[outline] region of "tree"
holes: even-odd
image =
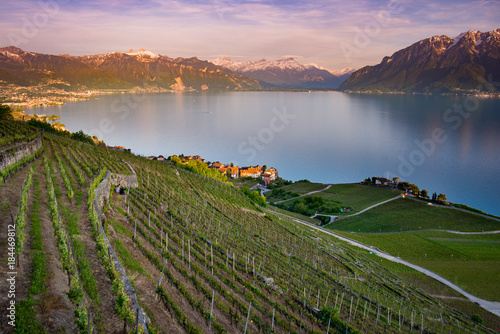
[[[181,159],[176,155],[174,155],[170,157],[171,162],[175,164],[182,162],[181,161]]]
[[[420,192],[420,196],[425,199],[429,199],[428,191],[425,189],[424,189]]]
[[[302,214],[306,214],[308,208],[305,203],[301,202],[297,202],[294,207],[295,212],[301,213]]]
[[[407,181],[403,182],[400,182],[398,185],[398,187],[399,189],[404,191],[410,188],[410,186],[409,182],[405,182]]]
[[[441,195],[440,193],[437,197],[437,202],[442,203],[440,204],[445,204],[447,200],[446,195],[441,193]]]
[[[86,134],[81,130],[80,131],[72,133],[70,137],[75,140],[81,141],[84,142],[91,144],[94,144],[94,141],[91,136]]]
[[[437,199],[437,195],[435,191],[432,195],[432,201],[436,201]]]
[[[230,164],[230,167],[234,167],[234,163],[232,161]]]
[[[419,187],[414,184],[410,184],[409,187],[409,188],[415,196],[418,196],[419,194]]]
[[[0,104],[0,120],[13,120],[14,118],[12,114],[13,111],[10,106],[6,105]]]
[[[393,180],[396,184],[398,184],[400,180],[400,178],[398,177],[394,177]]]

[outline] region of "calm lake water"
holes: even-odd
[[[493,214],[500,215],[500,100],[442,96],[400,95],[362,95],[333,92],[211,92],[207,93],[176,93],[106,96],[96,100],[69,103],[59,107],[32,108],[29,113],[61,114],[61,121],[71,131],[83,130],[102,139],[109,145],[122,145],[141,155],[198,154],[211,161],[232,162],[241,166],[263,164],[276,167],[281,177],[293,180],[305,179],[325,183],[339,183],[358,182],[368,177],[379,176],[399,177],[429,191],[446,194],[449,201],[469,205]]]

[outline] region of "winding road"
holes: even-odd
[[[453,283],[441,276],[429,270],[406,261],[374,248],[373,246],[369,246],[354,240],[317,226],[293,217],[278,212],[272,211],[274,213],[285,216],[295,221],[308,227],[322,232],[337,238],[354,246],[373,252],[375,251],[376,255],[382,258],[405,265],[418,271],[446,285],[461,294],[472,302],[477,303],[483,308],[492,313],[500,317],[500,302],[494,302],[485,300],[472,295]],[[395,198],[388,200],[389,201],[394,200]],[[479,234],[484,232],[475,232]],[[378,205],[385,203],[383,202]],[[371,209],[368,208],[364,210]]]

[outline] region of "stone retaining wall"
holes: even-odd
[[[9,166],[36,152],[41,148],[42,144],[42,139],[40,135],[38,137],[30,142],[26,143],[19,144],[5,149],[0,151],[0,171],[5,169]]]
[[[120,185],[127,188],[132,187],[138,187],[137,175],[131,166],[127,163],[126,163],[133,174],[129,175],[118,174],[107,171],[105,176],[101,182],[94,191],[95,194],[94,205],[100,221],[105,217],[102,213],[104,206],[108,204],[111,190],[114,185]],[[150,321],[144,311],[140,306],[134,289],[130,281],[127,276],[125,271],[118,259],[118,255],[114,251],[104,231],[102,224],[99,224],[99,233],[102,234],[107,245],[108,251],[111,255],[116,269],[121,275],[121,279],[124,284],[124,290],[130,298],[133,306],[134,311],[138,311],[138,323],[143,326],[143,333],[148,334],[147,325]]]
[[[96,195],[97,205],[96,210],[101,211],[103,207],[109,203],[109,199],[111,190],[111,187],[118,185],[127,188],[134,188],[138,187],[138,183],[137,176],[131,168],[133,174],[127,175],[115,173],[107,172],[104,178],[99,185],[94,191]],[[98,217],[101,218],[101,216]]]

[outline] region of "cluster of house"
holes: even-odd
[[[185,163],[187,163],[192,160],[197,160],[207,164],[209,168],[216,169],[220,172],[229,176],[234,179],[241,178],[246,178],[248,177],[256,179],[261,178],[263,185],[267,186],[273,181],[277,179],[278,175],[277,169],[273,167],[267,169],[265,166],[256,166],[242,167],[236,166],[232,164],[223,164],[219,162],[209,162],[202,158],[198,155],[194,155],[184,156],[182,155],[178,157]]]
[[[381,177],[373,177],[372,180],[374,180],[375,184],[380,185],[397,185],[397,184],[396,180],[391,180],[387,178]]]
[[[164,155],[161,155],[157,156],[149,156],[145,158],[149,160],[165,161],[168,159],[163,156]]]

